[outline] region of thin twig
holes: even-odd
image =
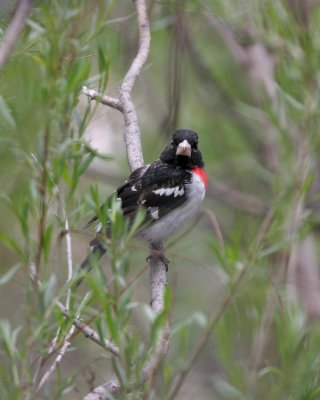
[[[67,334],[63,340],[63,342],[62,346],[59,351],[57,356],[45,374],[44,374],[37,387],[36,392],[40,390],[43,385],[44,385],[51,375],[56,369],[58,365],[61,361],[71,343],[70,342],[70,338],[72,337],[76,327],[77,326],[73,325],[72,326]],[[87,293],[81,303],[76,314],[76,318],[78,319],[81,312],[86,303],[89,293]],[[61,302],[62,307],[64,307]]]
[[[267,346],[273,322],[273,317],[277,304],[277,294],[279,290],[279,285],[283,278],[284,268],[281,267],[277,272],[276,278],[274,284],[270,289],[267,298],[266,304],[263,311],[260,325],[258,329],[255,334],[252,345],[248,364],[247,377],[247,383],[249,391],[252,392],[257,378],[259,368],[264,356]]]
[[[257,250],[260,246],[263,239],[267,233],[269,227],[274,213],[274,209],[271,209],[264,219],[260,227],[259,232],[254,242],[251,247],[252,249],[256,249],[256,252],[252,252],[253,256],[241,270],[230,288],[229,292],[225,294],[222,300],[217,307],[216,311],[199,341],[192,354],[185,366],[175,378],[168,394],[167,400],[173,400],[176,396],[196,361],[202,350],[208,341],[213,330],[230,304],[243,279],[251,267],[255,263],[257,255]]]
[[[204,332],[197,345],[194,349],[192,354],[189,360],[184,368],[180,372],[176,377],[172,385],[167,398],[169,400],[173,400],[176,396],[180,389],[185,379],[194,365],[196,361],[202,350],[208,341],[211,334],[213,330],[224,314],[225,311],[228,307],[232,300],[234,295],[247,272],[249,268],[250,264],[247,264],[240,272],[228,295],[227,294],[219,305],[215,314],[211,321],[208,324],[207,328]]]
[[[72,246],[70,228],[66,210],[64,205],[64,211],[63,209],[64,214],[65,224],[65,229],[66,251],[67,265],[68,267],[67,280],[66,284],[67,284],[71,281],[73,274]],[[59,327],[55,336],[51,343],[51,344],[48,350],[48,355],[50,355],[55,350],[58,340],[60,333],[60,327]],[[69,310],[70,305],[71,293],[71,288],[69,285],[67,291],[66,305],[66,309]]]
[[[113,97],[104,95],[92,89],[90,89],[83,85],[82,89],[82,93],[89,97],[91,100],[95,100],[101,103],[102,104],[118,110],[118,111],[122,112],[122,106],[119,100]]]
[[[33,4],[33,0],[20,0],[15,11],[14,15],[8,28],[5,35],[0,48],[0,69],[2,69],[7,61],[10,55],[18,40],[20,34],[25,24],[27,17],[31,10]]]
[[[166,284],[166,266],[163,262],[161,255],[161,249],[163,249],[163,243],[158,243],[155,249],[151,248],[150,265],[151,300],[151,306],[154,313],[158,314],[164,310],[164,292]],[[126,387],[126,391],[131,391],[135,388],[140,386],[153,376],[167,353],[169,346],[169,323],[167,320],[159,333],[154,352],[144,366],[142,370],[141,378],[137,381],[134,381]],[[108,400],[110,397],[110,393],[116,393],[122,390],[121,384],[118,378],[114,377],[105,383],[97,387],[90,393],[85,396],[83,400]]]
[[[120,99],[123,109],[123,113],[125,125],[125,132],[124,136],[128,161],[131,171],[132,171],[144,165],[141,145],[139,124],[137,114],[131,98],[131,93],[136,80],[140,74],[149,54],[150,44],[151,39],[149,22],[145,0],[134,0],[137,11],[137,15],[139,28],[139,46],[137,54],[132,63],[119,89]]]
[[[84,334],[85,337],[91,340],[100,346],[109,351],[114,355],[117,356],[120,354],[119,349],[114,343],[105,338],[102,340],[97,332],[77,317],[72,318],[68,310],[61,302],[57,301],[56,304],[61,311],[64,316],[65,317],[72,322],[75,327]]]
[[[219,181],[214,179],[209,180],[208,194],[214,198],[218,198],[225,203],[237,209],[241,209],[246,212],[255,215],[264,215],[268,211],[268,207],[266,203],[257,197],[253,195],[239,191]]]
[[[67,280],[67,284],[72,280],[73,274],[73,269],[72,250],[72,246],[69,222],[66,210],[64,208],[65,227],[66,235],[65,233],[66,247],[66,254],[68,270]],[[66,306],[67,310],[69,310],[71,294],[71,287],[68,287],[67,292]]]
[[[211,210],[207,208],[204,208],[200,211],[202,211],[202,214],[206,215],[211,223],[215,232],[217,238],[220,245],[221,251],[224,252],[225,248],[223,236],[218,220],[214,212]]]

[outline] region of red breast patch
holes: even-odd
[[[200,177],[206,188],[208,187],[208,180],[206,172],[204,169],[197,167],[195,167],[191,170]]]

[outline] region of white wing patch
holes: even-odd
[[[157,207],[148,207],[148,210],[152,218],[155,220],[159,219],[159,208]]]
[[[183,187],[180,188],[178,185],[177,187],[169,188],[161,188],[153,191],[154,194],[162,196],[169,196],[174,195],[174,197],[180,196],[184,195],[185,191]]]
[[[97,233],[101,233],[102,231],[102,224],[100,221],[97,225],[95,232]],[[90,249],[92,250],[91,247]]]

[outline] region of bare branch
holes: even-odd
[[[128,162],[131,170],[132,171],[144,165],[140,136],[140,129],[137,114],[131,98],[131,93],[137,79],[140,74],[149,54],[150,44],[151,39],[149,22],[145,0],[134,0],[135,6],[137,11],[137,15],[139,28],[139,45],[137,53],[119,89],[119,100],[109,96],[105,96],[93,90],[83,87],[82,93],[93,99],[122,112],[124,117],[125,127],[124,137]]]
[[[163,260],[163,243],[161,242],[154,246],[150,250],[150,273],[151,295],[151,306],[153,311],[158,314],[164,310],[164,294],[166,283],[166,266]],[[169,322],[167,321],[159,334],[155,350],[143,369],[141,379],[132,383],[126,390],[129,391],[143,384],[144,382],[152,377],[168,351],[169,345]],[[114,377],[102,385],[95,388],[92,392],[85,396],[83,400],[108,400],[110,396],[110,393],[116,393],[121,391],[122,389],[121,385],[118,379]]]
[[[36,391],[39,391],[52,374],[56,369],[58,365],[61,361],[63,357],[71,343],[69,341],[72,336],[75,329],[73,325],[70,330],[66,336],[65,337],[63,341],[62,347],[60,348],[57,356],[47,371],[43,376],[38,386],[37,387]]]
[[[22,29],[25,24],[26,19],[31,9],[33,4],[33,0],[20,0],[16,9],[12,20],[8,28],[1,45],[0,50],[0,69],[2,69],[7,61],[8,58],[15,45],[18,40],[20,33]]]
[[[201,211],[203,215],[207,216],[213,227],[220,246],[220,248],[224,253],[225,249],[225,248],[223,236],[218,220],[214,212],[211,210],[207,208],[203,208]]]
[[[54,361],[51,365],[47,371],[43,376],[38,385],[36,391],[39,391],[41,388],[49,378],[51,375],[56,369],[58,365],[61,361],[71,343],[70,344],[70,339],[71,339],[76,328],[74,324],[70,329],[66,335],[63,340],[63,344],[59,350],[58,354]],[[88,297],[88,293],[82,301],[78,309],[77,314],[77,318],[78,318],[81,312],[81,311],[86,303]],[[61,303],[59,304],[61,304],[63,308],[65,308]]]
[[[85,337],[91,340],[100,346],[109,351],[116,356],[119,356],[119,350],[117,346],[109,340],[105,339],[102,342],[100,337],[98,333],[93,329],[87,325],[77,317],[72,318],[67,308],[60,302],[56,302],[56,304],[63,314],[67,319],[71,320],[75,327],[85,335]]]
[[[217,180],[212,179],[209,181],[208,194],[214,198],[218,198],[227,204],[235,208],[240,209],[251,214],[256,215],[265,215],[268,210],[267,204],[254,195],[248,194],[237,190]]]
[[[134,0],[137,11],[139,30],[139,48],[137,54],[128,71],[119,90],[120,94],[120,101],[122,105],[125,124],[125,139],[127,156],[129,165],[132,171],[142,166],[144,163],[141,146],[139,122],[131,97],[132,90],[137,78],[140,74],[148,56],[149,52],[151,37],[146,5],[144,0]]]
[[[72,246],[70,230],[68,217],[67,214],[65,207],[64,209],[65,227],[66,235],[65,233],[66,245],[66,254],[68,270],[67,284],[71,281],[73,274],[73,267],[72,250]],[[70,286],[67,290],[66,308],[69,309],[71,296],[71,290]]]
[[[122,106],[119,100],[115,98],[109,96],[103,95],[100,93],[92,89],[90,89],[83,85],[82,89],[82,93],[89,97],[91,100],[95,100],[101,103],[101,104],[109,106],[122,112],[123,111]]]
[[[139,28],[139,46],[137,54],[132,63],[119,89],[119,102],[115,99],[105,98],[105,103],[110,106],[119,109],[123,114],[125,125],[125,131],[124,136],[128,161],[130,167],[132,171],[144,165],[140,137],[140,129],[137,114],[131,98],[131,93],[135,83],[147,59],[149,51],[151,37],[146,5],[144,0],[134,0],[137,12]],[[164,262],[164,243],[162,242],[153,246],[150,250],[150,274],[151,296],[151,306],[153,311],[158,314],[164,310],[164,293],[166,282],[166,266]],[[155,351],[144,367],[140,381],[132,382],[132,388],[140,385],[153,376],[163,358],[167,353],[169,345],[169,323],[167,321],[158,338]],[[104,384],[96,388],[90,393],[83,398],[86,400],[99,400],[108,399],[110,393],[118,392],[122,390],[121,384],[118,379],[114,377]],[[98,99],[101,101],[104,97],[84,87],[83,92],[90,97]]]

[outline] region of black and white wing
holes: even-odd
[[[124,216],[130,220],[134,219],[139,208],[143,208],[147,210],[145,223],[147,224],[153,221],[160,219],[176,208],[182,205],[186,200],[186,192],[185,185],[190,179],[191,174],[187,171],[176,166],[167,164],[157,159],[154,163],[142,167],[135,170],[123,184],[116,190],[117,196],[121,200],[122,208]],[[96,216],[89,221],[88,225],[97,220]]]
[[[186,191],[186,183],[190,180],[191,174],[187,171],[176,166],[166,164],[161,161],[157,161],[152,164],[143,175],[139,183],[140,185],[140,189],[139,204],[147,209],[148,216],[154,221],[162,218],[171,211],[180,206],[187,200]]]

